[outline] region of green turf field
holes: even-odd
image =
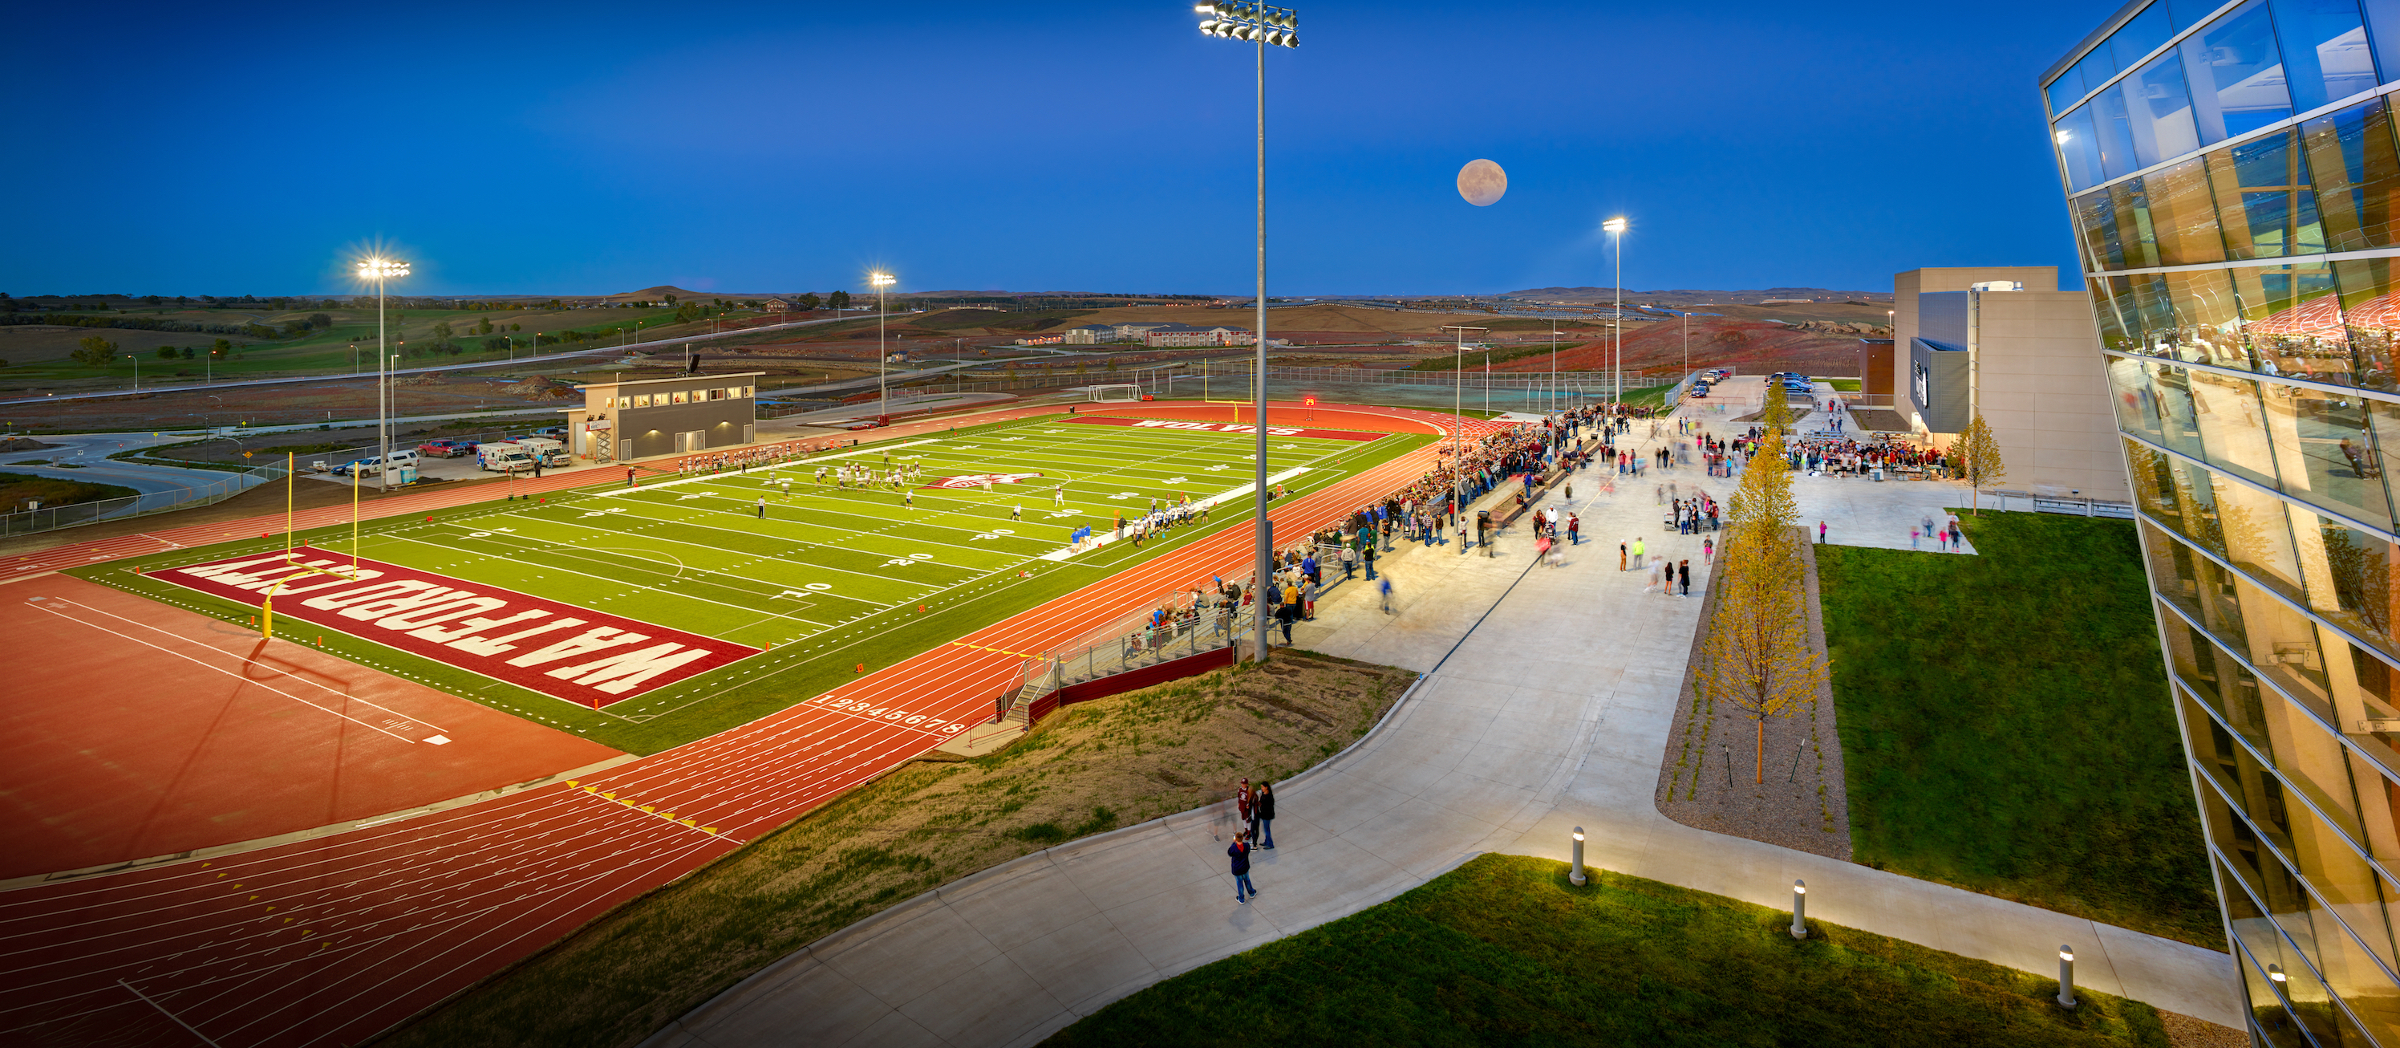
[[[851,680],[858,663],[879,669],[1250,517],[1246,497],[1138,548],[1124,541],[1056,561],[1074,527],[1102,532],[1148,511],[1152,500],[1200,500],[1248,487],[1253,436],[1070,423],[1052,416],[858,448],[751,471],[697,476],[631,489],[605,484],[537,502],[492,501],[434,515],[368,523],[358,545],[360,555],[770,650],[731,666],[593,710],[359,639],[326,632],[326,647],[366,664],[633,752],[651,752],[758,718]],[[1368,442],[1272,436],[1270,468],[1293,495],[1317,490],[1433,439],[1394,434]],[[77,570],[76,574],[234,621],[245,621],[256,610],[139,576],[134,572],[283,546],[280,536]],[[900,488],[839,487],[816,472],[842,465],[884,469],[890,463],[923,466],[923,477]],[[988,473],[1041,475],[985,490],[928,490],[943,478]],[[346,525],[302,535],[321,551],[350,551]]]

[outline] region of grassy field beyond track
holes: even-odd
[[[1072,422],[1050,415],[808,458],[769,469],[702,475],[631,489],[605,484],[537,501],[491,501],[423,517],[369,522],[356,543],[360,556],[767,650],[741,661],[595,710],[355,637],[308,626],[302,634],[347,657],[635,753],[652,752],[754,720],[851,680],[858,665],[879,670],[1247,519],[1251,436]],[[1431,436],[1387,435],[1371,441],[1274,436],[1270,468],[1293,496],[1321,489],[1430,441]],[[78,569],[78,575],[241,623],[256,609],[141,576],[140,571],[284,548],[278,536]],[[1161,503],[1223,495],[1245,492],[1196,526],[1176,528],[1139,547],[1123,541],[1064,559],[1050,559],[1077,526],[1103,533]],[[836,484],[830,472],[839,466],[885,470],[887,464],[924,470],[902,485]],[[348,526],[301,534],[322,555],[336,557],[353,549]],[[944,478],[1013,474],[1018,482],[939,489]]]
[[[2050,1003],[2057,983],[2019,971],[1821,922],[1804,942],[1788,936],[1789,915],[1717,896],[1602,870],[1582,889],[1569,885],[1564,862],[1487,853],[1395,900],[1167,980],[1110,1005],[1053,1036],[1048,1045],[1373,1045],[1922,1046],[1929,1048],[2139,1045],[2166,1048],[2159,1014],[2148,1005],[2079,989],[2082,1007],[2070,1013]]]
[[[2133,525],[2125,521],[2012,513],[1961,518],[1979,556],[1963,556],[1837,546],[1817,546],[1856,862],[2222,950],[2225,942],[2157,644],[2155,623]]]

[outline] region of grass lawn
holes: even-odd
[[[2125,521],[2008,512],[1962,519],[1978,557],[1820,545],[1818,559],[1857,862],[2222,950],[2226,947],[2164,675],[2134,526]]]
[[[853,679],[856,664],[880,669],[1247,519],[1247,499],[1138,548],[1124,541],[1062,560],[1047,559],[1078,525],[1102,532],[1148,511],[1152,499],[1205,498],[1247,487],[1249,435],[1067,422],[1052,416],[1001,423],[888,446],[893,457],[925,466],[925,478],[908,483],[913,509],[890,487],[818,485],[818,466],[883,465],[884,445],[806,459],[767,470],[704,476],[627,490],[607,484],[539,502],[493,501],[436,514],[371,522],[362,530],[360,556],[487,586],[513,590],[755,648],[761,654],[594,709],[427,659],[333,629],[302,631],[353,661],[418,677],[455,694],[631,752],[649,753],[754,720]],[[1434,438],[1387,434],[1371,441],[1271,437],[1277,481],[1295,494],[1317,490]],[[139,571],[211,561],[283,545],[279,536],[79,569],[78,575],[236,622],[247,622],[256,608],[140,575]],[[304,534],[324,559],[350,552],[350,529],[340,525]],[[952,489],[930,487],[948,476],[1033,474],[1022,483]],[[1065,483],[1065,507],[1053,509],[1051,491]]]
[[[836,799],[781,830],[669,887],[626,905],[570,938],[379,1042],[396,1048],[473,1045],[579,1048],[633,1044],[735,982],[811,941],[936,886],[1051,845],[1215,802],[1241,777],[1279,781],[1347,746],[1379,719],[1415,675],[1402,671],[1286,650],[1262,667],[1255,664],[1066,708],[1009,749],[968,761],[910,764]]]
[[[1167,980],[1111,1005],[1049,1038],[1048,1045],[1281,1045],[1286,1044],[1760,1046],[2159,1046],[2168,1044],[2158,1013],[2146,1004],[2079,990],[2082,1007],[2070,1013],[2049,1003],[2057,983],[2023,972],[1821,922],[1806,941],[1788,936],[1789,915],[1718,896],[1603,871],[1582,889],[1569,885],[1564,862],[1488,853],[1385,904]]]
[[[106,499],[127,497],[138,494],[134,489],[118,485],[82,482],[14,472],[0,472],[0,512],[12,512],[22,509],[29,500],[37,500],[45,507],[69,505]]]

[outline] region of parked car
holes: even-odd
[[[393,468],[418,465],[419,453],[412,450],[399,450],[391,453],[387,463],[382,456],[371,456],[345,464],[333,471],[355,477],[380,475],[387,466]]]
[[[426,457],[453,458],[472,455],[476,444],[471,441],[444,439],[426,441],[417,447],[418,453]]]

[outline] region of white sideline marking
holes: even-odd
[[[848,451],[796,460],[790,460],[757,467],[756,472],[778,469],[785,469],[859,455],[896,450],[939,442],[940,438],[929,438],[895,445],[862,446]],[[709,480],[721,479],[726,475],[714,472],[628,488],[619,487],[595,493],[600,497],[616,497]]]
[[[1255,481],[1193,503],[1196,507],[1213,508],[1229,500],[1251,495],[1258,486]],[[1311,467],[1302,466],[1286,470],[1268,477],[1267,482],[1270,486],[1293,478],[1310,471]],[[1040,555],[1037,559],[1056,562],[1063,561],[1076,554],[1075,548],[1071,546]],[[1114,529],[1106,534],[1096,532],[1086,550],[1099,548],[1117,540],[1118,534]]]

